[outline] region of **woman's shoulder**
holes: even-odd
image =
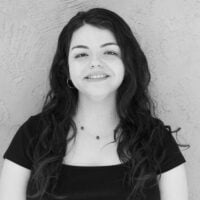
[[[39,113],[32,115],[26,120],[22,126],[24,126],[30,129],[35,130],[39,130],[43,128],[44,128],[45,124],[44,121],[44,117],[42,113]]]
[[[42,130],[43,125],[42,124],[42,120],[41,114],[35,114],[37,115],[33,115],[26,119],[18,129],[11,141],[10,144],[4,154],[3,157],[31,170],[33,158],[32,154],[36,145],[39,136]]]
[[[31,115],[22,123],[18,130],[16,134],[16,136],[20,137],[24,137],[28,140],[35,138],[35,139],[39,137],[40,133],[44,130],[45,126],[42,113],[36,113],[38,114]]]

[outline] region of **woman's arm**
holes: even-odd
[[[159,182],[159,186],[161,195],[161,200],[188,200],[188,190],[186,174],[185,165],[183,164],[180,165],[166,172],[161,174],[161,178]]]
[[[26,200],[26,191],[28,180],[30,176],[30,170],[19,165],[7,159],[5,159],[3,165],[0,178],[0,199],[3,200]]]

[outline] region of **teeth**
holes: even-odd
[[[94,75],[92,76],[88,76],[89,79],[94,78],[103,78],[107,76],[108,75]]]

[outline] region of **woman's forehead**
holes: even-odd
[[[87,24],[85,24],[74,32],[72,36],[71,45],[71,46],[82,45],[98,45],[100,46],[106,43],[112,43],[117,45],[117,43],[114,35],[110,30],[101,28]]]

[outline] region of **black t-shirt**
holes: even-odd
[[[127,168],[126,165],[128,163],[121,163],[123,164],[104,166],[79,166],[62,164],[61,172],[56,189],[56,194],[65,195],[67,194],[68,196],[67,200],[125,200],[130,192],[130,188],[123,185],[123,178]],[[40,115],[36,115],[30,117],[17,131],[3,157],[16,163],[26,168],[31,170],[32,166],[31,152],[33,151],[34,147],[34,142],[33,138],[37,138],[43,128],[40,119]],[[177,143],[171,134],[166,134],[164,144],[165,144],[162,150],[166,150],[165,158],[161,164],[161,173],[165,172],[185,162],[184,158],[178,147]],[[158,185],[153,186],[145,189],[146,200],[160,200],[160,194],[159,190]]]

